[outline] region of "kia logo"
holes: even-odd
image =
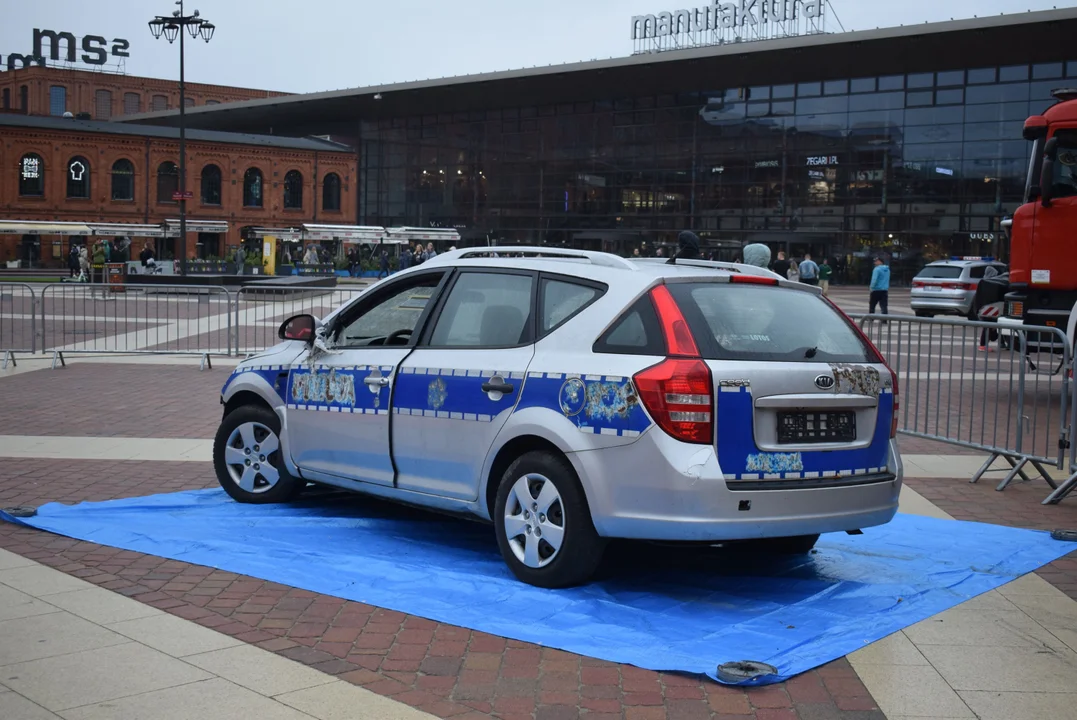
[[[819,389],[826,390],[834,389],[835,384],[835,380],[832,376],[826,375],[820,375],[815,380],[815,384]]]

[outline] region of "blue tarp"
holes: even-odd
[[[257,506],[236,504],[218,489],[65,506],[54,502],[40,508],[36,517],[13,521],[77,539],[207,566],[383,607],[475,630],[643,668],[714,676],[719,663],[752,659],[778,667],[778,675],[755,680],[752,685],[777,682],[824,664],[1077,550],[1077,544],[1053,541],[1046,533],[989,525],[900,515],[888,526],[867,530],[863,536],[827,535],[810,556],[793,559],[764,556],[745,550],[703,551],[629,544],[612,548],[601,577],[590,586],[557,592],[534,588],[516,581],[501,560],[490,526],[437,516],[338,493],[314,496],[294,505]]]

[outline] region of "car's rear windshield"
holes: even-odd
[[[923,268],[915,279],[956,279],[961,277],[963,269],[961,266],[928,266]]]
[[[819,296],[793,289],[725,283],[673,284],[671,289],[688,320],[705,356],[711,359],[762,361],[865,363],[877,362],[877,358],[855,329],[838,312]]]

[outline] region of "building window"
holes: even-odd
[[[341,208],[341,184],[339,176],[334,173],[330,173],[325,176],[323,183],[323,210],[328,211],[339,211]]]
[[[205,205],[221,205],[222,176],[220,169],[215,165],[211,164],[204,167],[201,174],[201,202]]]
[[[33,153],[28,153],[21,158],[19,166],[19,196],[40,197],[44,195],[44,165],[40,156]]]
[[[173,162],[169,161],[165,161],[159,165],[157,172],[157,203],[169,203],[176,202],[173,198],[173,194],[179,191],[179,174],[177,165]]]
[[[168,111],[168,97],[164,95],[153,95],[151,103],[151,109],[153,112]]]
[[[141,97],[139,93],[129,92],[124,94],[124,114],[126,115],[137,114],[141,112]]]
[[[303,179],[302,175],[299,171],[293,170],[285,174],[284,183],[284,209],[301,209],[303,205]]]
[[[95,93],[95,119],[106,120],[112,118],[112,93],[108,90],[99,89]]]
[[[211,106],[218,105],[221,103],[217,100],[207,100],[205,103],[206,106]]]
[[[244,173],[243,192],[243,205],[246,207],[263,207],[263,176],[261,171],[256,168],[250,168]]]
[[[184,107],[187,108],[194,107],[196,103],[194,98],[189,97],[185,97],[184,103]]]
[[[67,166],[66,181],[67,192],[66,197],[70,199],[90,199],[90,164],[84,157],[76,156],[69,161]]]
[[[67,101],[66,87],[55,85],[50,87],[50,115],[55,116],[63,116],[67,109]]]
[[[28,94],[28,86],[23,84],[20,88],[20,108],[24,113],[28,113],[29,109]]]
[[[4,88],[2,92],[2,106],[5,111],[11,109],[10,106],[11,97],[9,88]]]
[[[129,201],[134,199],[134,167],[132,162],[126,159],[116,160],[111,169],[111,199],[115,201]]]

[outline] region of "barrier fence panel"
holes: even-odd
[[[186,354],[203,356],[203,368],[211,355],[231,355],[232,295],[222,286],[53,284],[43,289],[41,301],[42,350],[62,362],[64,354]]]
[[[241,357],[278,344],[278,330],[283,321],[295,315],[308,314],[321,318],[360,295],[367,288],[321,288],[244,286],[236,293],[234,312],[234,339],[233,346]]]
[[[16,364],[15,353],[33,354],[38,347],[37,338],[38,329],[36,308],[39,297],[31,285],[23,283],[0,282],[0,362],[5,369],[9,362]]]
[[[892,316],[855,316],[899,378],[900,394],[899,429],[902,434],[988,452],[991,456],[971,480],[976,483],[1000,457],[1010,465],[997,489],[1003,490],[1017,477],[1028,480],[1026,469],[1030,464],[1052,487],[1056,486],[1046,466],[1063,467],[1069,427],[1071,345],[1063,332],[1055,328],[1007,332],[994,323]]]
[[[1052,505],[1060,502],[1077,489],[1077,384],[1072,381],[1077,373],[1077,357],[1074,357],[1070,370],[1071,385],[1070,412],[1070,430],[1067,440],[1069,478],[1058,487],[1043,501],[1043,505]]]

